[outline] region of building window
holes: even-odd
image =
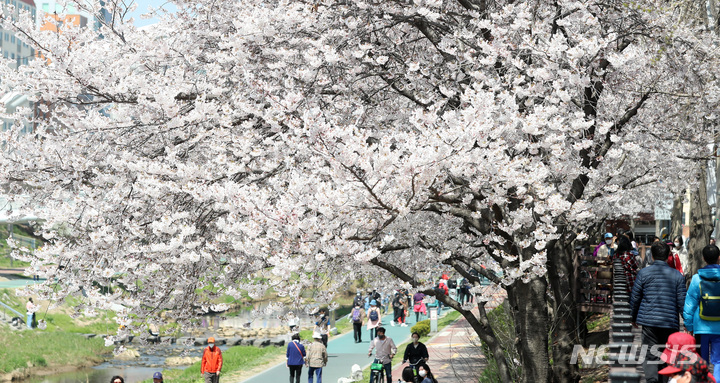
[[[42,10],[47,13],[49,13],[49,4],[47,3],[43,3],[42,6]]]
[[[15,59],[15,53],[11,53],[11,57],[9,58],[14,59]]]
[[[15,37],[16,36],[12,35],[10,41],[11,39],[11,43],[15,43]]]
[[[5,41],[8,41],[9,39],[9,33],[7,32],[5,32],[4,37],[5,37]]]

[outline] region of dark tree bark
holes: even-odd
[[[671,225],[670,240],[674,239],[675,236],[682,234],[682,225],[683,221],[682,219],[684,194],[681,193],[673,199],[673,204],[671,216]]]
[[[516,345],[520,358],[520,364],[522,368],[522,374],[518,382],[529,383],[551,382],[551,369],[548,363],[549,359],[548,343],[549,317],[547,303],[547,280],[543,277],[533,276],[527,284],[520,280],[515,281],[512,285],[507,288],[508,298],[513,316],[517,336]]]
[[[572,383],[579,382],[580,376],[577,364],[570,363],[572,352],[575,344],[579,343],[577,335],[577,307],[572,291],[571,281],[575,278],[572,261],[573,257],[573,241],[558,240],[553,248],[549,248],[548,259],[548,279],[553,298],[549,303],[552,309],[550,336],[553,365],[552,366],[552,381],[558,383]]]
[[[707,200],[707,163],[703,161],[700,163],[698,189],[692,193],[690,221],[690,238],[688,244],[688,264],[684,272],[688,275],[693,275],[705,264],[702,255],[702,249],[709,244],[709,240],[713,231],[714,222],[712,220],[710,207]]]

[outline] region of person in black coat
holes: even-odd
[[[412,343],[407,346],[404,353],[403,360],[403,364],[409,361],[410,364],[416,366],[413,368],[417,369],[417,365],[421,362],[424,363],[428,361],[429,357],[427,347],[423,343],[419,342],[420,335],[416,332],[412,332]]]
[[[667,342],[669,335],[678,331],[680,323],[679,316],[683,311],[686,292],[685,279],[681,273],[668,265],[667,260],[671,250],[668,245],[662,242],[654,242],[651,248],[653,263],[638,272],[631,292],[630,303],[632,322],[635,327],[642,324],[642,344],[650,349],[656,345],[664,346]],[[643,367],[645,372],[646,382],[651,383],[660,381],[658,374],[658,356],[651,352],[646,357]]]

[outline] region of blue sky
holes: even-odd
[[[156,8],[166,4],[169,2],[166,0],[134,0],[138,5],[137,9],[131,15],[135,20],[135,26],[142,26],[150,24],[157,22],[157,20],[151,19],[143,19],[139,16],[146,13],[149,6]],[[166,7],[166,9],[170,9],[175,8],[171,5]]]

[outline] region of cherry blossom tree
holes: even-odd
[[[677,20],[676,10],[662,2],[421,0],[373,1],[282,1],[176,0],[178,10],[150,29],[134,29],[121,2],[104,1],[113,17],[97,31],[64,25],[59,33],[37,30],[28,18],[3,21],[39,52],[41,58],[15,71],[1,66],[1,86],[34,97],[36,111],[18,111],[16,128],[4,132],[0,175],[4,189],[22,209],[45,218],[36,228],[50,244],[33,253],[16,254],[44,272],[49,281],[34,288],[43,297],[60,303],[68,296],[86,296],[80,310],[91,312],[119,302],[130,309],[117,319],[122,325],[158,321],[161,310],[173,310],[173,317],[184,325],[207,310],[222,310],[218,295],[262,297],[269,288],[301,307],[313,301],[327,303],[351,281],[362,277],[377,283],[401,285],[430,293],[441,270],[452,269],[472,281],[478,304],[471,308],[443,295],[437,298],[461,312],[491,352],[503,381],[574,381],[578,370],[568,362],[575,338],[575,307],[570,291],[572,245],[586,226],[609,214],[645,211],[661,194],[679,190],[686,182],[665,175],[691,168],[684,157],[704,147],[717,117],[717,57],[710,34]],[[516,328],[518,361],[508,360],[487,317],[477,274],[506,290]],[[671,149],[664,145],[674,134],[693,137]],[[32,136],[18,134],[23,122],[36,126]],[[303,293],[320,285],[325,287],[310,300]],[[99,13],[100,3],[85,6]]]

